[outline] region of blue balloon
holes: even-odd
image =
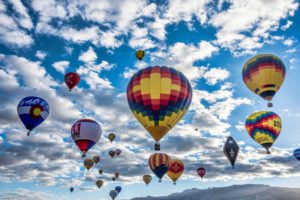
[[[49,113],[49,106],[47,102],[43,99],[38,97],[31,96],[27,97],[26,97],[20,101],[20,102],[17,109],[19,117],[25,126],[29,131],[27,135],[29,136],[31,130],[32,130],[40,124],[48,117]]]
[[[293,154],[295,158],[299,161],[300,161],[300,148],[299,148],[295,150],[294,150]]]
[[[118,193],[116,190],[111,190],[110,192],[110,196],[112,199],[113,200],[117,197]]]
[[[118,193],[120,193],[122,189],[121,186],[116,186],[115,189]]]

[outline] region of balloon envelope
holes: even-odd
[[[122,189],[121,186],[116,186],[115,189],[118,193],[120,193]]]
[[[118,193],[116,190],[111,190],[109,194],[110,194],[110,196],[112,199],[113,200],[117,197]]]
[[[74,188],[72,187],[70,187],[70,192],[73,192],[74,190]]]
[[[267,153],[270,153],[269,148],[273,145],[275,141],[278,137],[280,135],[282,124],[280,117],[275,113],[270,111],[260,111],[254,113],[249,116],[248,117],[245,124],[246,129],[250,137],[253,139],[267,150]]]
[[[115,178],[119,178],[120,173],[119,172],[115,172]]]
[[[192,89],[190,84],[186,77],[180,72],[172,68],[155,66],[153,67],[148,67],[137,72],[131,79],[127,88],[127,97],[130,109],[138,120],[157,142],[173,128],[177,123],[186,113],[191,102],[192,96]]]
[[[136,54],[136,58],[140,61],[142,60],[145,54],[145,51],[141,50],[137,50],[139,51],[136,51],[135,56]]]
[[[299,161],[300,161],[300,148],[296,149],[295,149],[293,153],[294,157]]]
[[[286,69],[282,61],[277,57],[273,55],[269,54],[262,54],[254,57],[247,61],[243,67],[242,76],[244,82],[250,90],[264,99],[270,102],[275,94],[280,88],[285,78]],[[271,103],[267,106],[272,107]]]
[[[176,159],[172,159],[170,166],[170,168],[167,173],[167,174],[169,177],[174,183],[175,184],[179,177],[183,174],[184,170],[184,163],[180,160]]]
[[[95,163],[96,164],[100,162],[100,156],[94,156],[93,159]]]
[[[151,155],[149,159],[149,166],[150,168],[153,172],[159,179],[161,182],[161,178],[166,174],[169,169],[171,164],[171,160],[170,156],[164,153],[155,153]]]
[[[93,159],[90,159],[88,158],[84,160],[84,165],[87,170],[89,170],[94,166],[94,162]]]
[[[112,159],[116,154],[117,153],[113,150],[109,151],[109,154]]]
[[[115,135],[114,133],[110,133],[108,136],[108,140],[109,138],[110,142],[113,142],[114,141],[116,136]]]
[[[232,166],[232,168],[234,168],[235,162],[237,158],[239,151],[239,147],[235,140],[230,136],[229,136],[226,141],[224,146],[223,151],[225,155],[230,162]]]
[[[101,169],[99,169],[98,172],[101,176],[103,172],[103,170]]]
[[[74,72],[70,72],[66,74],[65,75],[64,80],[70,91],[80,82],[80,77],[78,73]]]
[[[144,175],[143,177],[143,181],[148,185],[152,180],[152,179],[151,175]]]
[[[201,167],[200,166],[197,170],[198,175],[202,178],[204,177],[206,172],[205,168]]]
[[[117,157],[118,156],[121,154],[121,150],[120,149],[116,149],[115,154],[116,152]]]
[[[27,129],[29,130],[28,135],[31,130],[32,130],[40,124],[48,117],[49,113],[49,106],[47,102],[43,99],[39,97],[31,96],[22,99],[19,103],[17,109],[19,117]]]
[[[83,155],[84,157],[86,153],[86,152],[96,144],[99,140],[102,134],[102,130],[100,125],[95,121],[90,119],[83,119],[76,121],[73,125],[71,131],[71,135],[73,140],[81,151],[82,151]]]
[[[101,188],[104,182],[101,180],[97,180],[96,183],[97,187],[100,188]]]

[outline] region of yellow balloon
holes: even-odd
[[[137,50],[139,51],[136,51],[136,57],[140,62],[142,60],[145,54],[145,51],[141,50]]]
[[[176,181],[180,178],[184,171],[184,164],[181,160],[175,159],[174,158],[171,162],[170,168],[168,172],[167,173],[167,174],[172,181],[173,181],[175,185],[176,183]]]
[[[87,170],[90,170],[94,165],[94,160],[89,158],[88,158],[84,160],[84,165]]]
[[[143,177],[143,181],[148,185],[152,180],[152,179],[151,175],[144,175]]]
[[[101,188],[104,182],[101,180],[97,180],[96,183],[97,187],[100,188]]]

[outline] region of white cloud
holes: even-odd
[[[12,0],[9,2],[11,2],[15,10],[18,14],[18,24],[22,27],[26,29],[31,30],[33,28],[33,24],[29,15],[27,9],[20,0]]]
[[[285,25],[284,25],[280,28],[285,31],[285,30],[289,29],[289,27],[294,23],[292,21],[288,20]]]
[[[35,55],[35,56],[41,60],[43,60],[47,55],[45,52],[41,51],[38,50]]]
[[[89,49],[87,51],[80,54],[79,59],[80,60],[87,63],[87,64],[91,64],[95,63],[96,59],[97,59],[97,55],[93,48],[91,47],[89,47]]]
[[[210,69],[204,74],[204,78],[205,78],[208,84],[213,85],[220,81],[223,81],[229,77],[230,75],[229,71],[225,70],[226,69],[216,68],[212,68]]]
[[[69,61],[59,61],[52,64],[52,66],[59,72],[63,74],[65,74],[66,69],[69,67],[70,63]]]
[[[294,40],[293,40],[289,38],[285,40],[284,39],[283,44],[289,47],[293,45],[294,44]]]

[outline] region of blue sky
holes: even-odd
[[[259,183],[284,186],[299,186],[300,175],[299,164],[292,156],[293,149],[300,146],[299,125],[300,112],[298,87],[300,83],[299,52],[300,19],[299,2],[294,0],[254,1],[230,0],[211,1],[178,0],[168,1],[111,1],[107,0],[73,1],[35,0],[29,1],[7,0],[0,2],[0,110],[0,198],[4,199],[12,196],[16,198],[55,199],[107,199],[109,191],[117,185],[122,185],[123,189],[118,198],[123,199],[151,195],[164,195],[190,188],[204,188],[247,183]],[[186,75],[193,87],[193,100],[187,115],[162,141],[162,150],[172,156],[184,160],[187,169],[175,187],[167,177],[159,184],[155,177],[148,188],[142,182],[142,175],[151,172],[146,163],[153,150],[153,140],[139,124],[130,112],[126,98],[126,88],[130,77],[138,70],[151,65],[164,65],[178,69]],[[273,100],[273,111],[280,115],[283,121],[283,130],[272,149],[272,155],[265,155],[264,150],[249,137],[244,128],[244,120],[254,111],[266,109],[266,102],[253,94],[243,83],[241,75],[242,66],[249,58],[260,53],[271,53],[281,57],[287,69],[287,75],[284,84]],[[90,156],[100,153],[102,160],[95,170],[85,173],[79,151],[70,138],[70,128],[73,122],[85,116],[97,120],[103,128],[103,136],[97,145],[89,152]],[[47,120],[33,132],[32,136],[27,137],[25,128],[18,118],[16,111],[17,104],[23,97],[31,95],[39,96],[47,100],[50,106],[50,114]],[[228,162],[222,152],[223,143],[228,135],[232,135],[242,147],[235,171],[231,170]],[[63,81],[65,72],[76,71],[81,75],[81,81],[78,87],[69,93]],[[103,168],[106,173],[103,178],[105,185],[103,189],[98,190],[94,183],[98,177],[97,168]],[[122,156],[114,161],[108,158],[107,152],[114,148],[122,149]],[[196,174],[196,168],[202,164],[207,170],[207,175],[202,182]],[[137,49],[145,49],[146,55],[142,62],[137,61],[134,54]],[[115,170],[120,170],[121,180],[113,184],[110,179]],[[107,139],[107,134],[112,131],[117,134],[117,141],[111,145]],[[71,186],[75,186],[75,192],[71,195],[67,189]]]

